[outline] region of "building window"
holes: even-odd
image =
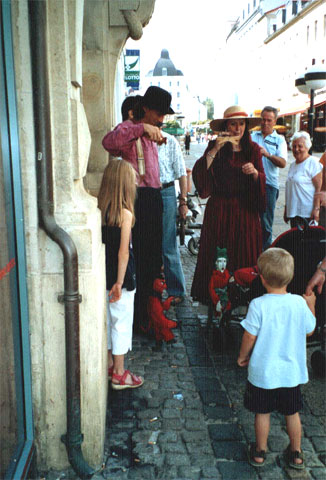
[[[172,86],[172,82],[170,80],[169,84],[170,88]]]
[[[253,2],[253,6],[255,9],[256,5],[256,0],[254,0]]]
[[[318,27],[318,22],[316,19],[315,24],[315,41],[317,39]]]
[[[286,22],[286,9],[282,9],[282,23],[285,24]]]
[[[292,15],[296,15],[298,11],[298,1],[293,1],[292,4]]]
[[[162,69],[162,76],[167,76],[167,69],[168,68],[164,67]]]
[[[309,43],[309,26],[307,26],[307,34],[306,39],[308,45]]]
[[[250,4],[248,2],[248,15],[250,12]]]
[[[180,98],[180,92],[177,92],[177,98]]]
[[[177,111],[180,111],[180,104],[177,104]]]
[[[158,85],[160,88],[160,81],[158,81]]]
[[[276,32],[277,26],[278,25],[274,24],[272,25],[273,29],[273,32]]]
[[[177,82],[177,86],[179,86],[180,82],[178,80]]]
[[[243,10],[243,20],[245,17],[245,10]]]

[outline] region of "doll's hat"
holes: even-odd
[[[216,132],[221,131],[225,121],[235,119],[246,119],[248,123],[248,128],[250,129],[261,124],[261,118],[257,117],[249,117],[249,116],[242,107],[238,105],[233,105],[235,106],[231,106],[224,111],[223,118],[215,119],[210,122],[210,126],[212,130]]]
[[[216,259],[221,258],[226,258],[224,259],[228,260],[227,251],[227,249],[225,248],[221,248],[217,247],[216,252]]]

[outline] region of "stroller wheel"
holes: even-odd
[[[324,377],[326,372],[326,359],[325,354],[323,351],[319,350],[314,352],[313,353],[311,357],[311,365],[313,370],[317,375],[322,376]]]
[[[199,248],[199,244],[198,240],[196,240],[192,237],[191,237],[188,242],[188,248],[191,254],[194,255],[198,255]]]

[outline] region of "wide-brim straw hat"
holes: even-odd
[[[250,129],[261,124],[261,118],[257,117],[249,117],[249,116],[242,107],[238,105],[235,105],[228,108],[224,111],[223,118],[215,119],[210,122],[210,126],[213,132],[217,132],[222,130],[222,127],[225,121],[235,119],[243,119],[247,120],[248,124],[248,128]]]

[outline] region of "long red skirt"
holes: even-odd
[[[256,265],[258,257],[262,250],[262,234],[260,218],[258,211],[250,211],[237,197],[227,198],[212,196],[207,202],[201,234],[199,252],[191,292],[193,299],[201,302],[207,304],[209,300],[209,295],[208,286],[216,258],[216,253],[217,247],[227,249],[228,258],[227,269],[232,272],[239,268],[248,267]]]

